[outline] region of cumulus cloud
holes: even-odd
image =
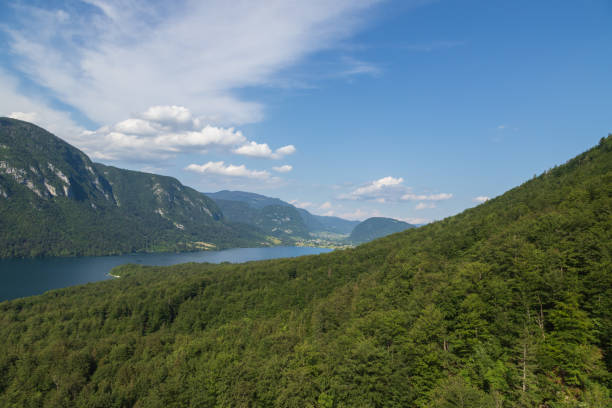
[[[280,159],[287,155],[294,153],[296,150],[293,145],[289,145],[279,148],[274,151],[269,147],[267,143],[259,144],[253,141],[252,141],[233,150],[234,154],[238,154],[253,157],[265,158],[274,159]]]
[[[418,225],[426,224],[431,222],[431,220],[426,218],[411,217],[409,218],[402,218],[399,220],[409,223],[409,224]]]
[[[249,142],[240,130],[207,125],[202,126],[200,121],[192,117],[191,113],[187,108],[174,106],[166,107],[158,106],[146,111],[138,117],[130,118],[109,126],[104,126],[94,131],[83,131],[77,135],[66,137],[68,141],[74,144],[95,158],[108,160],[166,158],[172,157],[178,154],[197,151],[202,152],[209,148],[215,148],[228,150]]]
[[[477,196],[472,199],[473,202],[478,203],[483,203],[489,200],[490,198],[491,197],[483,196]]]
[[[356,209],[356,210],[339,214],[339,217],[350,220],[356,220],[361,221],[373,217],[377,217],[381,216],[381,212],[377,210],[363,209]]]
[[[192,122],[192,114],[186,107],[173,105],[171,106],[156,106],[150,107],[143,113],[143,117],[146,119],[162,123],[166,122],[168,123],[183,124]]]
[[[254,170],[247,169],[245,165],[233,165],[229,164],[227,165],[222,161],[215,162],[211,161],[201,165],[191,164],[186,167],[186,170],[197,173],[218,175],[230,177],[234,177],[256,179],[266,179],[270,178],[270,173],[266,171]]]
[[[432,209],[437,207],[436,206],[435,203],[431,202],[430,203],[420,202],[415,207],[416,210]]]
[[[292,145],[288,145],[280,148],[276,149],[275,154],[281,157],[288,155],[290,155],[296,152],[296,148]]]
[[[419,195],[411,193],[407,193],[402,196],[401,199],[406,201],[408,200],[421,201],[419,200],[436,201],[447,200],[452,198],[454,194],[448,193],[442,193],[425,195],[421,194]]]
[[[144,0],[83,0],[86,5],[75,5],[73,0],[65,0],[40,8],[29,6],[14,7],[16,17],[4,30],[9,34],[9,51],[20,58],[18,68],[33,81],[51,91],[61,101],[79,109],[91,119],[99,123],[116,123],[128,112],[142,112],[150,106],[188,106],[200,117],[205,115],[208,123],[233,125],[260,120],[263,114],[262,104],[235,96],[234,90],[248,86],[272,85],[281,79],[278,74],[315,52],[336,46],[363,26],[367,10],[382,0],[316,0],[298,3],[269,0],[254,2],[228,2],[223,0],[152,3]],[[167,120],[190,122],[185,111],[166,109],[151,109],[146,118],[157,121]],[[356,68],[371,71],[366,61]],[[354,63],[345,69],[354,69]]]
[[[96,159],[109,160],[117,160],[126,159],[146,161],[150,159],[165,159],[184,153],[206,153],[208,149],[215,149],[230,153],[274,159],[280,158],[296,149],[293,145],[282,147],[273,152],[267,144],[259,144],[246,138],[241,131],[232,127],[226,128],[207,124],[202,126],[203,120],[194,117],[188,108],[177,106],[155,106],[134,117],[123,120],[113,125],[104,126],[94,131],[79,129],[67,135],[60,133],[59,136],[74,144]],[[286,172],[291,170],[291,165],[279,166],[277,171]]]
[[[450,199],[453,195],[449,193],[425,194],[415,194],[410,187],[404,185],[404,178],[388,176],[368,183],[355,189],[347,194],[342,194],[337,198],[345,200],[365,200],[377,202],[383,204],[389,202],[406,201],[410,200],[421,201],[437,201]]]
[[[298,200],[292,200],[288,202],[296,207],[306,209],[312,207],[313,207],[314,204],[311,202],[302,202]]]
[[[397,195],[398,192],[407,189],[402,184],[404,180],[401,177],[397,178],[391,176],[387,176],[369,183],[356,189],[349,193],[342,195],[338,198],[352,200],[377,200],[384,199],[391,196]]]
[[[283,165],[281,166],[276,166],[272,167],[273,170],[280,173],[286,173],[292,171],[293,167],[290,165]]]
[[[320,210],[328,210],[332,208],[332,206],[331,202],[327,201],[328,202],[325,202],[320,206],[319,207]]]

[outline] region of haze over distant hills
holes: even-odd
[[[214,200],[221,209],[228,221],[242,222],[253,225],[274,236],[287,239],[307,239],[318,234],[335,234],[337,240],[344,238],[343,235],[348,235],[359,222],[343,219],[338,217],[314,215],[304,209],[296,207],[282,200],[248,192],[223,190],[215,193],[204,193]]]

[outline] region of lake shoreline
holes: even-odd
[[[112,271],[115,267],[126,264],[135,264],[155,266],[167,266],[192,262],[220,263],[225,262],[238,263],[318,254],[332,251],[331,249],[323,248],[292,246],[275,246],[273,247],[235,248],[216,250],[178,252],[136,253],[121,255],[74,257],[18,258],[0,259],[0,302],[20,298],[42,294],[50,290],[112,279],[117,279],[121,277]]]

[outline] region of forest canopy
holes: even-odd
[[[412,229],[351,249],[315,256],[231,265],[186,264],[169,267],[122,266],[114,270],[119,279],[53,291],[40,296],[0,303],[0,406],[168,407],[173,406],[401,407],[612,407],[612,137],[608,136],[594,148],[496,198],[453,217],[416,229]]]

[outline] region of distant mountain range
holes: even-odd
[[[269,197],[258,194],[240,191],[229,191],[225,190],[214,193],[205,193],[217,203],[227,220],[237,222],[243,222],[260,228],[267,233],[279,238],[308,239],[321,233],[341,235],[348,235],[360,222],[347,220],[338,217],[314,215],[304,209],[295,207],[291,204],[276,198]],[[336,237],[337,240],[345,237]]]
[[[260,231],[243,225],[226,222],[221,211],[213,200],[191,188],[184,186],[176,179],[158,175],[120,169],[92,162],[84,153],[41,128],[26,122],[0,117],[0,257],[95,255],[141,251],[184,250],[265,245],[271,244]]]
[[[127,170],[92,162],[86,154],[43,129],[30,123],[8,118],[0,118],[0,258],[16,257],[98,255],[145,251],[190,250],[286,244],[323,245],[341,245],[353,242],[365,242],[370,237],[379,237],[395,231],[386,224],[367,222],[367,234],[350,241],[345,240],[360,223],[336,217],[314,215],[279,199],[242,191],[222,191],[206,195],[183,185],[172,177]]]

